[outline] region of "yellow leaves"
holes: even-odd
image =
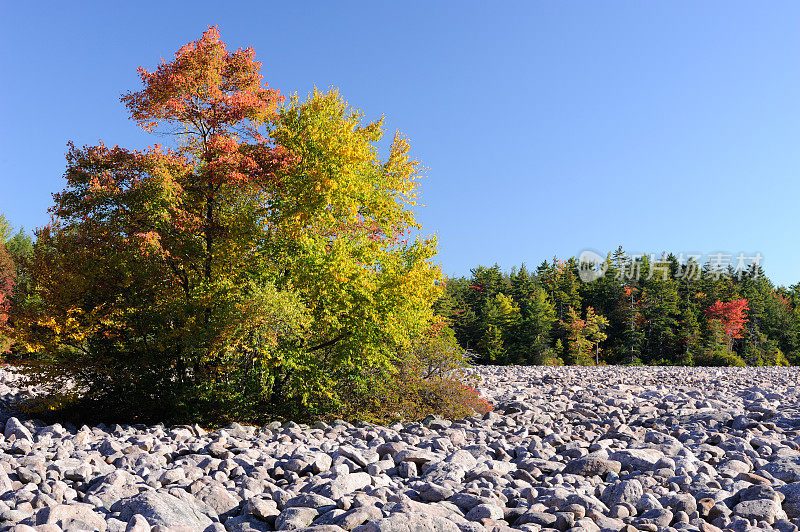
[[[53,315],[47,315],[36,321],[38,326],[49,330],[55,338],[55,343],[69,342],[73,343],[82,341],[89,335],[91,331],[86,329],[83,325],[81,318],[84,314],[83,310],[79,308],[69,308],[65,314],[57,316]]]

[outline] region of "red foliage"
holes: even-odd
[[[163,62],[153,73],[142,67],[138,69],[145,88],[141,91],[124,95],[121,99],[131,111],[132,116],[143,129],[152,130],[163,120],[195,125],[204,134],[215,135],[220,130],[244,120],[265,121],[274,115],[277,105],[285,99],[277,90],[262,86],[261,63],[254,60],[254,52],[252,48],[241,49],[235,52],[228,52],[220,37],[219,29],[215,26],[209,28],[198,41],[191,42],[181,48],[170,63]]]
[[[786,311],[791,311],[792,307],[791,308],[791,303],[784,295],[777,293],[773,293],[773,297],[781,303],[784,307]]]
[[[466,384],[461,384],[461,386],[468,395],[472,404],[471,408],[472,408],[478,413],[486,413],[494,410],[493,406],[489,400],[481,396],[478,390],[471,386]]]
[[[262,186],[276,180],[276,172],[294,164],[297,159],[284,148],[272,145],[259,132],[259,126],[269,122],[277,116],[278,107],[285,99],[277,89],[270,88],[262,81],[261,63],[257,61],[251,48],[228,52],[216,27],[210,27],[201,38],[182,47],[171,62],[163,62],[153,73],[140,66],[139,71],[144,88],[137,92],[129,92],[121,98],[131,113],[131,117],[146,131],[152,131],[164,121],[174,127],[174,132],[185,135],[187,139],[182,155],[192,153],[205,168],[201,185],[210,190],[224,184]],[[163,155],[165,164],[172,164],[173,153]]]
[[[719,300],[706,309],[706,314],[709,320],[718,320],[722,325],[728,338],[730,339],[741,338],[744,325],[749,321],[745,314],[749,307],[747,299],[738,299],[728,302],[723,302]]]
[[[8,309],[10,302],[10,297],[14,286],[15,266],[4,245],[0,242],[0,331],[1,333],[8,319]]]

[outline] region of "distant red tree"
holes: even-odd
[[[8,347],[9,343],[4,335],[7,331],[8,312],[11,294],[14,286],[15,270],[15,266],[4,245],[0,242],[0,353],[4,352]]]
[[[706,309],[706,315],[709,319],[720,323],[726,335],[728,350],[731,350],[733,339],[741,338],[745,323],[749,321],[745,314],[749,308],[748,299],[736,299],[729,302],[723,302],[718,300]]]

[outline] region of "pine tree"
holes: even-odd
[[[645,328],[646,347],[645,351],[647,355],[646,362],[662,360],[671,356],[673,351],[678,322],[678,293],[676,284],[673,279],[668,277],[664,279],[655,276],[642,282],[642,293],[641,304]]]
[[[531,296],[522,302],[520,306],[520,317],[519,324],[515,333],[516,357],[521,363],[530,364],[540,364],[544,362],[544,358],[550,344],[550,337],[553,326],[557,320],[554,306],[543,288],[535,287]]]
[[[518,305],[509,297],[502,293],[498,293],[494,298],[487,300],[483,314],[483,343],[482,348],[492,362],[508,363],[508,342],[520,318],[520,311]]]

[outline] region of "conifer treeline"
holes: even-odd
[[[473,268],[471,277],[447,278],[445,294],[436,304],[436,311],[448,319],[462,348],[472,352],[480,363],[509,364],[596,364],[743,365],[800,365],[800,282],[788,288],[774,286],[757,263],[742,271],[735,271],[733,267],[680,261],[672,253],[656,264],[646,257],[632,259],[620,248],[605,260],[605,274],[590,283],[581,280],[578,259],[545,261],[533,272],[523,265],[506,274],[498,266]]]

